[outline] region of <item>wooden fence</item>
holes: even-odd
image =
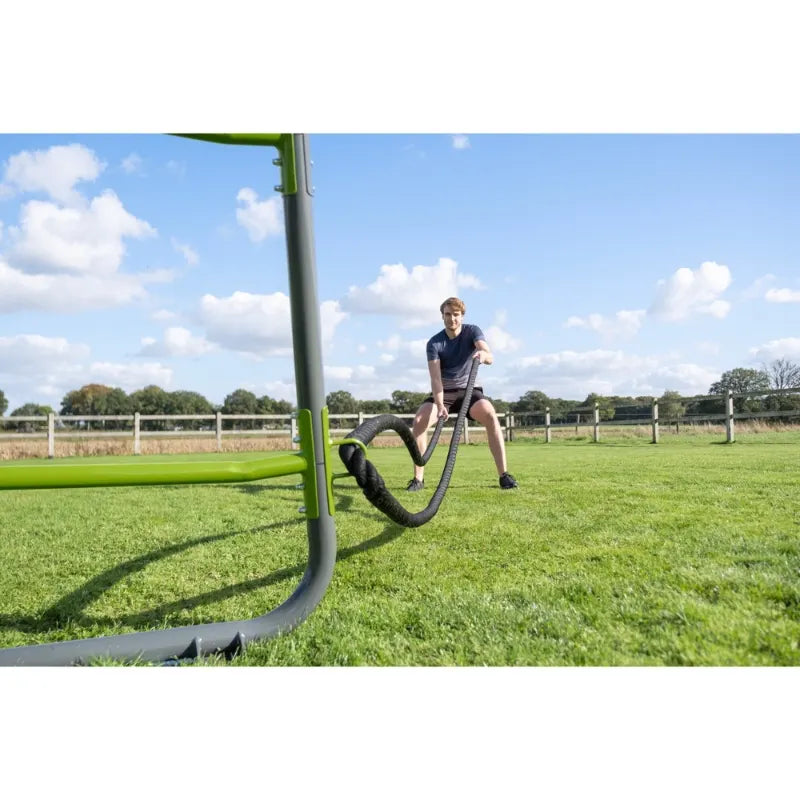
[[[223,437],[269,437],[286,438],[287,448],[298,449],[297,414],[276,415],[272,414],[225,414],[218,412],[212,415],[149,415],[136,413],[125,415],[59,415],[52,412],[46,416],[17,416],[0,418],[0,440],[47,440],[48,458],[54,458],[56,454],[56,442],[60,439],[122,438],[132,440],[132,454],[140,456],[142,438],[170,438],[178,436],[196,438],[215,438],[217,451],[221,453]],[[330,414],[332,439],[341,438],[366,419],[380,415],[359,413],[349,414]],[[124,424],[126,429],[92,429],[92,423],[112,423],[115,428]],[[500,414],[501,422],[505,419],[504,436],[510,441],[510,415]],[[156,421],[165,426],[162,430],[144,430],[142,423]],[[181,422],[206,423],[199,429],[185,430]],[[235,425],[245,421],[261,423],[260,427],[244,429]],[[10,425],[32,429],[38,427],[42,430],[9,431]],[[415,414],[397,414],[410,425]],[[469,424],[463,431],[463,441],[469,444]],[[452,433],[453,425],[446,425],[443,432]],[[348,426],[338,428],[335,423],[348,421]],[[232,421],[232,428],[226,429],[224,425],[226,421]],[[393,432],[385,432],[380,436],[395,436]],[[172,422],[172,429],[166,429],[166,422]]]

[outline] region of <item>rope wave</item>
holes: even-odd
[[[344,444],[339,447],[339,456],[350,474],[354,476],[365,496],[373,505],[398,524],[408,528],[418,527],[428,522],[438,511],[450,482],[456,459],[458,446],[464,426],[480,363],[476,357],[473,361],[465,391],[465,396],[455,424],[444,469],[438,485],[427,507],[418,512],[410,512],[392,495],[373,463],[367,458],[361,448],[353,444]],[[411,429],[404,420],[389,414],[383,414],[365,421],[348,434],[348,438],[355,438],[367,446],[380,432],[392,430],[399,434],[416,465],[425,466],[430,459],[438,442],[445,420],[439,420],[424,454],[420,453]]]

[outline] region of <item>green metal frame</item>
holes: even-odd
[[[310,166],[307,137],[303,134],[176,134],[183,137],[225,144],[268,146],[278,149],[279,157],[272,162],[281,167],[282,183],[277,189],[283,193],[285,215],[300,450],[248,461],[138,461],[124,464],[56,463],[0,465],[0,490],[189,484],[249,481],[295,474],[302,474],[309,552],[307,568],[296,590],[282,605],[255,619],[201,625],[0,650],[0,665],[55,665],[81,663],[103,656],[125,661],[164,661],[241,650],[249,640],[272,637],[295,627],[313,611],[330,584],[336,557],[336,544],[328,415],[323,388],[320,323],[312,224]]]

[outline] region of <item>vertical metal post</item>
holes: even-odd
[[[546,406],[545,411],[545,443],[551,443],[551,425],[550,408]]]
[[[594,408],[594,418],[593,422],[594,426],[594,432],[593,436],[594,442],[599,442],[599,404],[595,401]]]
[[[733,443],[735,439],[734,422],[734,413],[733,394],[731,389],[728,388],[726,400],[726,441],[729,443]]]
[[[54,418],[54,413],[49,411],[48,418],[48,458],[52,460],[55,456]]]
[[[336,541],[333,511],[328,502],[328,478],[325,461],[329,448],[328,435],[323,430],[323,409],[326,413],[322,360],[321,327],[316,275],[312,214],[313,185],[311,181],[308,137],[304,134],[293,134],[292,141],[297,182],[296,191],[284,193],[284,207],[289,277],[293,347],[298,409],[308,409],[311,413],[311,426],[318,501],[318,516],[307,518],[309,561],[301,586],[308,589],[310,608],[314,607],[324,594],[333,572],[336,556]],[[282,160],[289,155],[283,151]]]
[[[658,399],[654,398],[652,402],[652,443],[657,444],[659,441],[659,426],[658,403]]]

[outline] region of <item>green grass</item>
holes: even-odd
[[[338,559],[332,582],[318,609],[295,631],[276,640],[252,643],[235,665],[800,665],[800,433],[760,433],[725,446],[712,436],[669,437],[656,447],[641,439],[509,444],[509,467],[522,487],[514,492],[500,492],[486,445],[462,446],[449,492],[437,516],[425,526],[408,531],[390,522],[368,503],[352,481],[336,481]],[[307,548],[301,495],[292,477],[239,485],[0,492],[0,645],[4,647],[257,616],[279,604],[292,592],[304,570]],[[412,512],[426,506],[441,472],[446,450],[440,447],[426,474],[427,491],[412,496],[402,491],[412,469],[405,449],[381,448],[370,455],[395,494]]]

